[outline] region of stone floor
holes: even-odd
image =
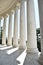
[[[42,64],[39,64],[38,59],[38,55],[37,54],[33,54],[29,53],[29,55],[28,53],[24,62],[24,65],[40,65]]]
[[[10,48],[6,50],[0,50],[0,65],[18,65],[18,63],[16,59],[23,51],[24,50],[18,50],[15,52],[9,55],[5,52],[8,50],[13,48]],[[29,55],[28,53],[26,57],[23,65],[40,65],[37,60],[38,60],[38,55],[37,54],[33,54],[29,53]],[[1,47],[0,46],[0,48],[1,48]],[[20,65],[20,64],[19,63],[19,65]]]

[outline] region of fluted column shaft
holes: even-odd
[[[18,47],[18,8],[16,8],[14,15],[14,34],[13,41],[13,45],[14,47]]]
[[[12,11],[9,16],[9,21],[8,32],[8,41],[7,45],[12,45]]]
[[[6,25],[7,17],[5,17],[3,21],[3,26],[2,37],[2,44],[5,45],[6,45]]]
[[[1,18],[0,20],[0,31],[1,29]]]
[[[21,0],[20,11],[20,46],[19,46],[22,50],[22,48],[25,49],[26,48],[26,44],[25,35],[25,0]]]
[[[35,16],[34,5],[34,0],[27,0],[27,53],[30,52],[34,52],[34,53],[38,51],[37,47],[37,43],[36,32],[35,20]]]
[[[0,32],[1,30],[1,18],[0,20]]]
[[[1,17],[0,19],[0,38],[1,36]]]

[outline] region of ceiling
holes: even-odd
[[[5,14],[3,13],[7,12],[13,8],[14,8],[17,1],[18,0],[0,0],[0,15]]]

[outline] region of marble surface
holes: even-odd
[[[18,50],[9,55],[5,52],[9,50],[13,48],[10,48],[5,50],[0,50],[0,65],[19,65],[17,64],[21,65],[19,64],[21,63],[17,62],[16,58],[17,60],[17,56],[18,58],[24,50]],[[28,53],[30,54],[27,54],[23,65],[41,65],[38,61],[39,57],[38,54],[33,53],[35,54],[32,53]],[[0,46],[0,48],[1,48],[1,47]]]
[[[34,54],[30,53],[28,54],[27,54],[24,64],[25,65],[42,65],[38,62],[39,56],[36,54]]]
[[[9,55],[5,52],[9,50],[13,48],[10,48],[6,50],[0,50],[0,65],[18,65],[18,62],[16,60],[17,57],[21,54],[23,50],[19,50]]]

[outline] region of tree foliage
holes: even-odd
[[[40,34],[40,29],[39,27],[36,31],[37,35],[37,46],[39,51],[41,51],[41,38],[39,38],[38,34]]]

